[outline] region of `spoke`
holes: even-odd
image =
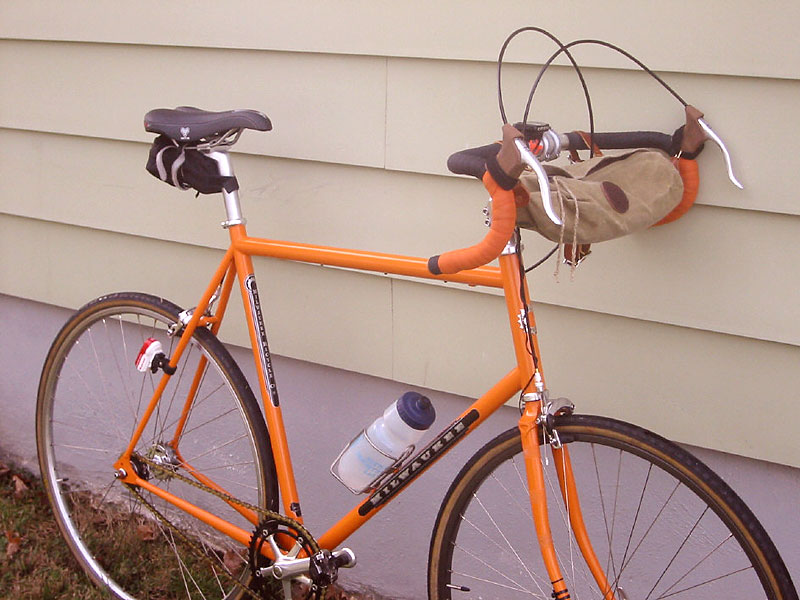
[[[506,585],[488,580],[483,580],[483,581],[518,591],[528,593],[535,596],[533,592],[524,587],[519,583],[497,569],[475,554],[456,544],[455,547],[462,551],[464,553],[480,563],[504,579],[510,582],[513,586]],[[534,579],[533,581],[539,589],[543,597],[546,594]],[[458,573],[467,577],[472,577],[466,574]],[[475,576],[473,578],[481,580]]]
[[[618,578],[619,578],[631,562],[644,541],[647,537],[676,492],[681,484],[677,480],[675,486],[670,494],[654,518],[628,559],[627,563],[622,564]]]
[[[224,598],[225,592],[223,585],[222,587],[222,582],[220,581],[218,573],[217,574],[217,569],[212,565],[211,567],[214,578],[220,591],[223,595]]]
[[[53,448],[63,448],[75,450],[106,454],[110,454],[112,451],[108,449],[104,449],[87,446],[83,446],[72,444],[61,444],[55,443],[52,444]]]
[[[709,509],[707,505],[685,538],[676,551],[647,595],[645,600],[648,600],[657,586],[666,574],[672,564],[685,545],[689,538],[697,527]]]
[[[92,398],[98,412],[103,412],[104,405],[94,392],[76,366],[72,366],[72,363],[69,363],[69,367],[78,379],[82,383],[86,390],[86,399]],[[113,422],[115,432],[119,443],[123,443],[123,436],[115,418]],[[94,353],[99,370],[100,365],[98,356],[92,339],[91,330],[87,330],[89,334],[90,344]],[[108,396],[106,389],[107,385],[103,376],[102,371],[100,371],[100,379],[104,392]],[[87,403],[83,405],[89,410],[91,410]],[[76,340],[75,345],[77,346],[80,342]]]
[[[177,560],[181,577],[182,578],[187,597],[191,598],[191,594],[185,574],[188,570],[185,566],[183,561],[179,554],[174,538],[173,532],[171,530],[167,530],[160,521],[156,520],[156,523],[165,539],[172,550]]]
[[[225,385],[224,381],[209,392],[203,397],[196,397],[191,400],[184,426],[191,421],[191,418],[196,408],[202,405],[220,389]],[[202,389],[209,371],[208,364],[212,360],[203,354],[201,360],[204,356],[207,360],[207,363],[204,367],[197,387],[196,394]],[[181,437],[185,436],[188,431],[184,430]]]
[[[708,580],[691,586],[669,594],[659,596],[658,598],[662,599],[676,595],[698,587],[703,586],[740,573],[750,570],[754,570],[751,565],[714,578]]]
[[[154,385],[151,372],[148,370],[142,374],[141,379],[134,418],[131,424],[130,433],[131,439],[139,421],[138,416],[141,412],[142,404],[145,396],[144,394],[146,382],[150,382],[151,393],[150,395],[151,399],[155,391],[155,385]],[[141,319],[141,315],[136,313],[137,329],[140,333],[140,349],[144,344],[145,338],[144,336],[145,326],[142,325]],[[156,321],[153,317],[153,324],[150,330],[148,337],[155,337]]]
[[[666,589],[660,597],[664,597],[670,595],[669,592],[688,576],[727,542],[733,538],[733,534],[730,534],[710,551],[682,576],[673,583],[673,585]]]
[[[627,565],[626,561],[636,526],[641,510],[644,498],[649,482],[653,466],[653,463],[648,463],[648,469],[639,499],[630,532],[628,536],[626,545],[621,562],[621,568],[619,573],[611,585],[611,589],[616,589],[620,578]]]
[[[132,413],[133,402],[128,393],[127,386],[124,385],[125,379],[119,361],[117,354],[114,350],[115,343],[112,342],[108,327],[107,318],[102,318],[103,331],[104,331],[108,346],[108,354],[110,354],[115,366],[127,401],[127,406]],[[90,339],[93,340],[90,329]],[[106,391],[106,396],[109,396],[108,391]],[[100,365],[99,358],[98,360],[98,366]],[[97,356],[96,351],[95,354]]]
[[[194,587],[203,599],[206,600],[207,598],[205,594],[196,580],[193,574],[190,569],[186,566],[185,561],[179,556],[177,556],[181,569],[185,571]],[[187,593],[191,598],[191,594],[187,588]]]
[[[224,381],[215,388],[200,400],[192,401],[185,422],[186,423],[190,422],[192,415],[196,408],[203,404],[207,400],[213,396],[216,392],[226,386]],[[182,439],[188,434],[222,417],[238,409],[235,407],[227,412],[205,422],[197,425],[189,429],[184,429],[181,435]],[[165,425],[164,429],[169,430],[178,423],[180,416],[179,416],[171,420],[171,422]],[[206,375],[205,372],[198,387],[198,390],[202,388],[203,383]]]
[[[213,417],[202,423],[196,425],[189,429],[183,431],[182,438],[190,433],[217,421],[238,410],[235,406],[225,412]]]
[[[257,486],[249,485],[242,483],[241,481],[226,477],[214,476],[214,483],[224,483],[226,482],[238,486],[238,487],[246,490],[257,491]],[[204,474],[210,469],[203,469],[202,473],[198,470],[188,470],[187,468],[187,472],[195,476]],[[231,494],[232,496],[236,496],[236,494]]]
[[[487,540],[499,550],[503,551],[506,549],[501,545],[497,541],[493,539],[485,532],[466,517],[462,513],[461,519],[469,525],[476,531],[486,538]]]
[[[503,588],[524,593],[533,596],[533,597],[545,599],[546,595],[537,596],[533,591],[515,587],[509,585],[479,577],[466,573],[450,570],[452,580],[452,575],[456,575],[464,578],[482,582],[497,586]]]
[[[518,500],[496,476],[494,471],[491,476],[495,481],[503,490],[512,502],[519,508],[523,515],[527,517],[532,517],[530,506],[524,507],[520,504]],[[527,496],[527,489],[525,489],[525,493]]]
[[[595,471],[598,491],[608,544],[608,557],[606,571],[607,573],[610,565],[614,581],[619,579],[613,559],[612,536],[609,528],[606,508],[605,505],[603,493],[601,487],[599,471],[595,447],[595,443],[591,443],[591,448]],[[621,457],[621,449],[619,453]]]
[[[628,539],[621,563],[623,570],[626,563],[627,556],[636,526],[641,510],[653,467],[653,463],[648,463],[648,469],[639,499]],[[615,581],[615,586],[617,582]]]
[[[520,564],[535,584],[536,582],[534,576],[528,568],[524,561],[523,561],[500,528],[491,514],[485,507],[480,499],[475,493],[473,497],[478,503],[497,531],[503,539]],[[540,587],[540,591],[544,592]]]
[[[244,438],[248,437],[247,433],[244,433],[239,436],[217,446],[211,448],[206,451],[192,457],[185,462],[192,463],[196,461],[196,460],[219,450]]]
[[[202,553],[208,558],[214,557],[227,574],[232,577],[233,575],[231,571],[227,567],[217,553],[204,542],[202,542],[204,552]],[[225,591],[221,581],[220,580],[215,566],[212,561],[210,565],[215,580],[220,591],[223,597],[225,596]]]
[[[128,357],[130,356],[128,352],[126,338],[124,334],[123,327],[123,322],[121,318],[118,320],[120,332],[120,336],[122,341],[123,347],[123,357]],[[125,387],[127,395],[127,384]],[[130,405],[132,410],[132,402]],[[127,379],[130,381],[130,378]]]
[[[112,480],[106,487],[105,491],[100,499],[98,503],[98,507],[99,506],[105,503],[107,497],[113,487],[116,480]]]
[[[160,420],[161,402],[159,402],[159,418],[156,423],[159,423],[158,438],[164,440],[164,433],[171,425],[167,425],[167,421],[172,413],[172,408],[179,390],[180,390],[183,377],[190,362],[191,357],[194,350],[194,344],[190,343],[181,360],[179,371],[170,377],[170,383],[174,385],[167,405],[164,409],[164,415],[163,422]]]
[[[242,466],[251,466],[255,465],[255,460],[248,460],[235,463],[219,464],[221,465],[204,467],[202,472],[206,473],[212,471],[223,469],[229,469]],[[188,469],[186,470],[190,472],[195,472],[192,470]]]
[[[613,544],[614,534],[617,512],[617,507],[619,496],[621,469],[622,458],[623,458],[622,450],[619,450],[619,454],[618,461],[614,500],[612,512],[612,517],[609,553],[613,568]]]

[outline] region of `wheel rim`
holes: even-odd
[[[226,571],[247,580],[246,552],[216,532],[146,493],[147,500],[189,533],[192,544],[212,559],[213,567],[203,564],[169,528],[163,525],[114,478],[112,464],[125,448],[133,431],[134,415],[141,415],[162,373],[139,374],[133,364],[144,340],[153,337],[160,340],[168,357],[177,341],[166,333],[175,320],[149,308],[112,306],[95,312],[67,333],[51,364],[53,374],[43,387],[38,426],[44,476],[59,524],[73,551],[91,577],[123,598],[146,596],[217,598],[238,595],[237,590],[220,574]],[[209,360],[178,445],[179,456],[189,464],[207,474],[233,496],[264,507],[264,468],[248,423],[248,417],[224,371],[213,360]],[[201,357],[212,357],[206,345],[194,337],[135,451],[167,463],[175,458],[167,452]],[[251,525],[218,499],[168,476],[151,481],[246,529]],[[108,554],[131,554],[118,560]],[[143,559],[133,555],[144,551]]]

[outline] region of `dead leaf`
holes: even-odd
[[[292,600],[305,600],[308,596],[311,587],[307,584],[296,581],[293,580],[291,584],[291,596]]]
[[[15,488],[14,496],[18,499],[22,498],[29,490],[28,485],[17,475],[12,475],[12,481],[14,482]]]
[[[19,551],[23,540],[22,536],[20,536],[18,532],[7,530],[6,529],[5,533],[8,543],[6,549],[6,559],[11,560],[15,554]]]
[[[230,573],[237,576],[241,571],[244,563],[241,555],[236,551],[228,548],[223,555],[223,563]]]
[[[0,477],[7,475],[10,471],[10,468],[6,465],[4,463],[0,462]]]
[[[156,539],[158,534],[157,528],[155,524],[151,522],[140,523],[137,527],[137,533],[139,537],[142,541],[152,541]]]

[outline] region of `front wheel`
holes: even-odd
[[[110,591],[115,598],[239,598],[250,576],[246,549],[142,488],[137,496],[115,479],[113,464],[126,448],[163,374],[136,370],[137,356],[150,337],[160,342],[167,357],[171,356],[179,338],[179,308],[167,301],[143,294],[123,293],[103,297],[84,306],[62,327],[47,356],[39,386],[37,410],[37,447],[44,484],[60,529],[75,557],[94,582]],[[185,482],[178,474],[196,481],[198,472],[235,497],[257,506],[275,510],[277,503],[276,477],[266,427],[247,381],[222,344],[207,329],[196,330],[133,452],[165,467],[161,471],[140,463],[136,468],[142,478],[245,529],[256,527],[219,498]],[[163,523],[142,500],[156,508],[179,532]]]
[[[751,511],[721,479],[697,459],[669,441],[633,425],[601,417],[574,415],[557,417],[555,428],[564,447],[568,448],[578,497],[563,499],[555,469],[556,456],[549,445],[541,448],[551,527],[561,571],[573,599],[649,600],[703,598],[797,600],[790,576],[770,539]],[[553,590],[542,561],[534,528],[519,431],[514,428],[497,437],[478,452],[460,472],[446,496],[437,519],[430,547],[428,585],[430,600],[550,598]],[[580,505],[589,539],[610,586],[602,592],[583,558],[567,514],[567,504]]]

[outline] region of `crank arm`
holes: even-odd
[[[308,575],[310,566],[310,557],[296,558],[282,557],[273,565],[260,569],[261,576],[271,575],[276,579],[284,580],[304,575]],[[332,553],[336,562],[336,566],[342,568],[350,568],[356,566],[356,557],[353,551],[348,548],[343,548]]]

